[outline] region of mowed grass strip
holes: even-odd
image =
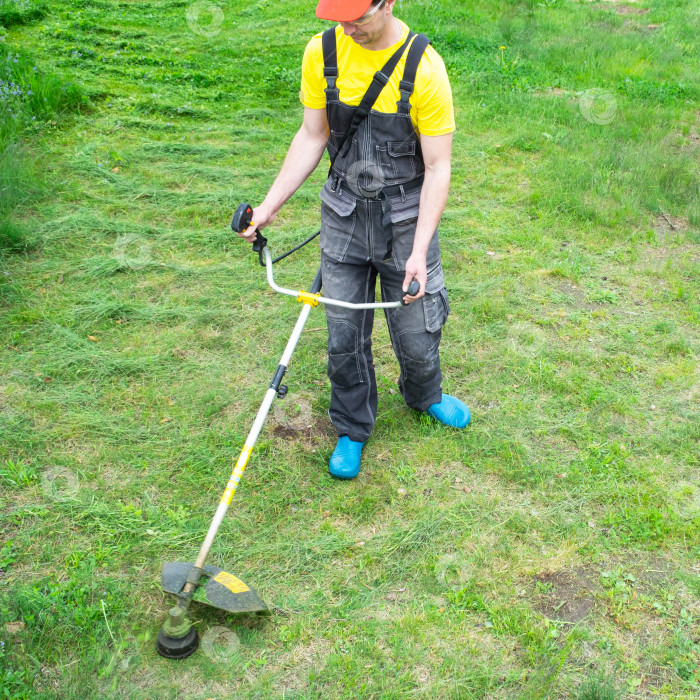
[[[271,415],[212,553],[212,561],[252,584],[273,609],[273,618],[234,618],[200,605],[192,609],[207,650],[178,665],[155,655],[155,635],[172,600],[159,589],[161,562],[193,559],[300,308],[268,290],[256,256],[227,229],[235,205],[264,197],[300,121],[299,66],[307,38],[323,28],[310,3],[222,2],[210,13],[188,2],[83,0],[23,8],[26,23],[8,22],[4,47],[24,52],[41,70],[77,84],[90,98],[89,112],[52,118],[21,136],[33,173],[51,188],[50,195],[12,207],[25,244],[3,251],[0,404],[0,550],[1,682],[9,697],[215,697],[694,698],[698,694],[700,559],[698,308],[698,12],[691,2],[619,3],[397,3],[397,15],[432,38],[451,74],[458,123],[450,200],[440,230],[452,312],[443,338],[444,389],[468,400],[475,420],[466,432],[449,431],[405,408],[396,386],[398,370],[382,318],[377,318],[374,346],[380,392],[379,415],[359,479],[348,484],[332,481],[325,470],[335,436],[328,417],[324,311],[314,310],[285,379],[291,391]],[[316,230],[324,163],[269,229],[271,246],[280,253]],[[319,262],[314,244],[278,266],[284,286],[308,287]]]

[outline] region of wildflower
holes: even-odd
[[[504,50],[506,47],[504,46],[500,46],[500,50]]]

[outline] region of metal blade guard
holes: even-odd
[[[217,567],[210,565],[205,565],[200,583],[193,594],[193,600],[220,609],[233,613],[257,613],[267,615],[271,614],[267,606],[253,589],[240,579],[233,575]],[[166,592],[177,595],[181,593],[193,564],[192,562],[175,562],[163,564],[161,581],[162,589]]]

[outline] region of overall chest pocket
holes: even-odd
[[[399,182],[406,182],[412,179],[416,176],[416,140],[405,140],[403,141],[389,141],[384,145],[377,145],[376,148],[377,159],[382,168],[387,184],[395,184]]]

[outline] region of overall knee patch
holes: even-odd
[[[360,364],[359,349],[359,332],[357,328],[347,321],[327,317],[329,335],[328,346],[328,378],[340,387],[349,387],[363,382]]]

